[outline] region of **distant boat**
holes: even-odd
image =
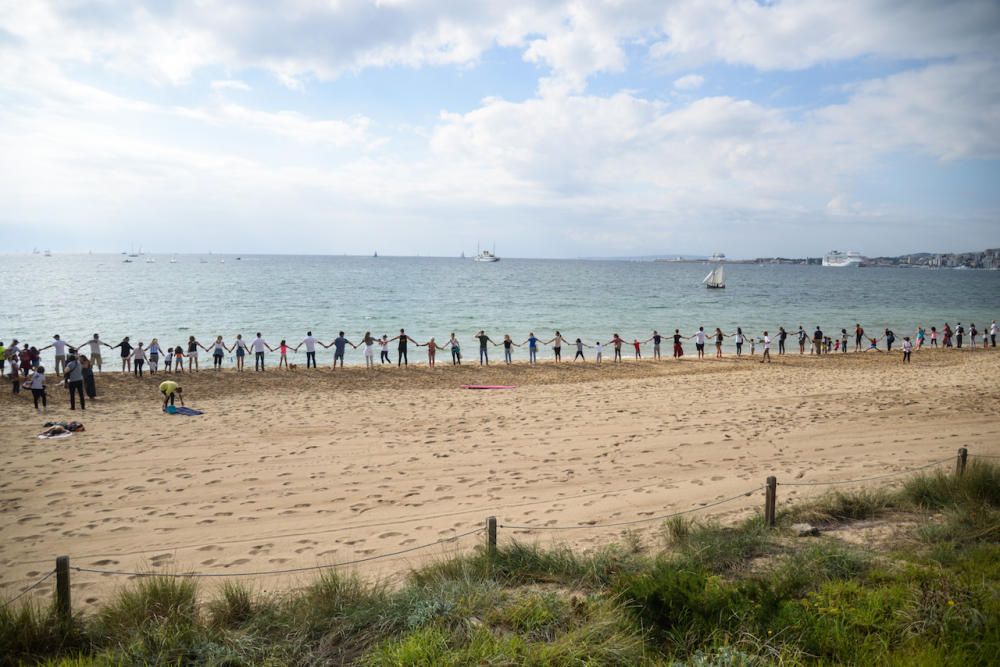
[[[465,259],[465,254],[463,250],[460,255],[461,260],[462,259]]]
[[[169,261],[169,263],[173,264],[177,263],[177,259],[175,258],[171,258]]]
[[[845,268],[846,267],[859,267],[863,259],[859,252],[851,251],[845,253],[835,250],[828,253],[823,257],[822,266],[827,267]]]
[[[36,247],[34,248],[33,249],[32,254],[36,255],[40,254],[40,252],[38,248]]]
[[[50,250],[48,249],[46,249],[43,254],[44,254],[45,257],[51,257],[52,255]]]
[[[373,258],[378,258],[378,254],[376,250],[373,255]]]
[[[145,262],[148,264],[155,263],[155,259],[151,257],[150,257],[145,260]]]
[[[498,262],[500,258],[496,256],[495,253],[488,250],[480,250],[474,259],[474,261],[479,262]],[[495,251],[495,245],[494,248]]]
[[[724,268],[722,264],[725,258],[724,254],[717,253],[712,256],[712,261],[716,263],[715,267],[705,278],[702,283],[711,289],[725,289],[725,277]]]
[[[132,263],[132,260],[127,257],[123,260],[123,263]]]
[[[224,264],[225,263],[225,259],[221,259],[220,262],[220,263]]]

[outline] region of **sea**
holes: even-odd
[[[627,340],[650,338],[652,332],[692,334],[699,326],[761,337],[763,331],[822,328],[829,335],[860,322],[869,333],[891,328],[900,339],[918,327],[975,323],[981,331],[1000,316],[1000,271],[887,268],[833,268],[798,265],[726,265],[726,289],[710,291],[701,283],[711,269],[710,264],[636,261],[510,259],[486,264],[463,258],[250,255],[144,255],[125,263],[123,255],[23,255],[0,256],[0,340],[8,345],[13,338],[42,348],[57,334],[71,344],[81,344],[97,332],[112,345],[129,335],[133,344],[156,337],[164,348],[183,343],[193,334],[206,346],[219,334],[230,344],[239,332],[249,341],[258,332],[275,348],[283,338],[293,347],[310,331],[327,343],[341,331],[356,343],[365,332],[392,337],[402,328],[420,343],[434,337],[442,345],[455,331],[468,357],[476,357],[475,334],[482,328],[498,343],[506,333],[520,344],[531,333],[546,341],[558,330],[568,339],[607,342],[615,332]],[[363,363],[361,351],[348,351],[348,363]],[[422,351],[413,350],[410,361],[422,360]],[[516,358],[527,359],[526,348],[518,348]]]

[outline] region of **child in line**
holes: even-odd
[[[183,373],[183,366],[184,354],[182,346],[174,346],[174,373]]]
[[[910,358],[913,347],[909,337],[905,336],[903,340],[902,348],[903,354],[903,364],[910,364]]]
[[[596,363],[599,364],[602,362],[602,344],[598,340],[595,344],[594,348],[596,352]]]
[[[174,347],[169,347],[164,358],[164,372],[168,374],[171,370],[174,354]]]
[[[637,360],[641,359],[641,350],[640,343],[636,337],[633,344],[634,346],[634,355]]]
[[[287,353],[288,347],[285,339],[281,340],[279,347],[280,349],[280,356],[278,366],[279,370],[284,364],[285,369],[288,369]]]

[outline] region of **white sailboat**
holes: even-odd
[[[713,269],[705,278],[702,282],[710,289],[725,289],[725,277],[724,268],[721,262],[722,256],[717,255],[712,258],[720,261]]]

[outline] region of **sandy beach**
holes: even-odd
[[[623,528],[600,524],[645,519],[754,491],[751,495],[693,515],[728,522],[762,507],[764,478],[774,474],[780,482],[821,482],[874,476],[952,458],[962,445],[973,454],[1000,455],[1000,354],[992,350],[916,351],[912,365],[903,367],[899,354],[833,354],[820,358],[792,354],[762,366],[756,357],[608,364],[479,365],[305,371],[211,372],[178,375],[189,405],[205,411],[202,417],[167,416],[160,411],[159,376],[136,379],[107,369],[98,378],[99,399],[74,414],[63,387],[49,386],[49,413],[36,414],[28,391],[14,398],[7,382],[0,393],[0,597],[7,599],[50,570],[57,555],[69,555],[73,566],[98,569],[233,574],[313,566],[379,556],[462,534],[494,514],[502,526],[589,526],[572,531],[500,529],[500,539],[564,541],[583,551],[619,539]],[[482,533],[448,543],[354,566],[365,575],[393,577],[429,559],[482,544]],[[83,609],[104,599],[128,578],[74,571],[74,604]],[[37,440],[44,421],[76,419],[87,431],[62,440]],[[261,590],[284,590],[312,574],[255,576]],[[830,487],[779,486],[779,503],[821,493]],[[517,385],[512,391],[472,391],[458,387],[467,383]],[[634,525],[652,540],[660,523]],[[50,595],[47,583],[33,594]]]

